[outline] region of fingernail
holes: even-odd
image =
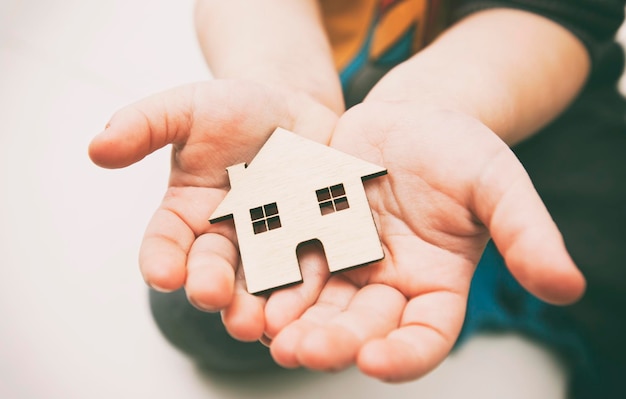
[[[272,342],[272,339],[268,337],[268,336],[264,334],[259,340],[260,343],[265,346],[269,348]]]

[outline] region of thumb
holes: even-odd
[[[535,189],[527,173],[512,152],[508,148],[499,154],[489,168],[481,177],[479,185],[474,190],[478,217],[488,226],[493,240],[512,274],[524,288],[544,301],[555,304],[566,304],[578,300],[585,291],[585,279],[572,260],[566,248],[561,234]]]
[[[94,163],[105,168],[121,168],[132,164],[142,159],[149,154],[171,143],[183,142],[187,139],[192,121],[193,97],[194,89],[193,85],[187,85],[169,90],[146,98],[119,110],[115,113],[107,124],[105,129],[92,140],[89,146],[89,156]]]

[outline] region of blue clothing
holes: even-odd
[[[457,341],[457,347],[467,341],[471,336],[484,332],[513,332],[525,335],[548,348],[555,354],[565,359],[569,369],[570,376],[583,386],[592,386],[596,385],[595,369],[591,360],[591,349],[575,323],[563,308],[547,304],[527,292],[514,278],[508,270],[501,255],[497,251],[494,244],[490,241],[483,254],[473,278],[468,299],[466,315],[462,331]]]

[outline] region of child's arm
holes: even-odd
[[[527,12],[507,10],[482,11],[460,22],[432,45],[388,74],[362,103],[347,111],[336,127],[331,145],[387,167],[389,175],[368,183],[368,194],[387,256],[379,264],[331,277],[322,289],[317,304],[305,310],[297,320],[288,325],[277,316],[293,309],[276,300],[284,291],[269,299],[266,311],[273,355],[286,367],[303,366],[323,370],[335,370],[356,363],[365,373],[386,380],[399,381],[419,377],[436,367],[449,353],[462,326],[471,277],[488,238],[492,238],[516,279],[532,293],[554,304],[575,301],[584,291],[585,281],[567,253],[561,236],[523,168],[504,141],[514,143],[530,135],[557,115],[576,95],[584,83],[589,69],[588,56],[580,41],[557,24]]]
[[[196,23],[199,40],[209,66],[216,78],[250,79],[270,86],[285,87],[295,92],[306,93],[338,114],[344,111],[343,99],[338,75],[334,66],[330,47],[323,27],[318,2],[313,0],[274,0],[258,1],[236,0],[201,0],[197,2],[196,15]]]
[[[140,269],[147,283],[157,290],[170,291],[183,286],[191,302],[201,309],[215,311],[224,309],[224,323],[234,337],[244,340],[258,340],[264,331],[263,298],[247,294],[241,273],[233,228],[226,223],[211,226],[207,220],[229,187],[226,167],[250,160],[276,126],[280,126],[323,143],[327,143],[343,106],[338,77],[333,67],[331,55],[315,0],[222,1],[200,0],[197,7],[198,33],[216,80],[177,88],[148,98],[120,110],[111,119],[104,132],[95,138],[90,145],[90,157],[99,165],[112,168],[124,167],[140,160],[149,153],[173,143],[171,176],[165,197],[146,229],[139,256]]]
[[[366,101],[420,101],[467,114],[480,120],[511,146],[537,131],[562,112],[576,96],[587,78],[590,66],[588,53],[582,43],[570,32],[561,26],[541,16],[523,11],[507,9],[493,9],[474,14],[451,28],[432,45],[396,68],[379,82],[370,93]]]

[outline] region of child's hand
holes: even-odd
[[[184,285],[190,301],[202,310],[217,311],[225,308],[224,321],[232,335],[243,340],[257,340],[264,331],[263,298],[247,294],[241,276],[236,278],[239,262],[233,226],[225,223],[210,226],[208,219],[227,191],[229,184],[225,168],[238,163],[250,161],[276,127],[280,126],[327,145],[337,118],[335,114],[306,95],[283,89],[276,89],[246,81],[216,81],[186,86],[153,96],[122,109],[113,116],[105,131],[93,140],[89,149],[92,160],[103,167],[116,168],[128,166],[167,144],[173,144],[171,174],[166,195],[147,228],[140,251],[139,261],[143,277],[150,286],[163,291],[175,290]]]
[[[332,146],[388,168],[388,175],[368,182],[366,188],[385,251],[385,259],[378,263],[331,277],[323,273],[299,286],[275,293],[266,304],[268,335],[273,337],[270,348],[275,359],[284,366],[329,370],[341,369],[355,363],[365,373],[384,380],[398,381],[416,378],[435,368],[450,352],[462,326],[471,278],[485,245],[491,236],[514,276],[530,292],[549,302],[562,304],[576,300],[584,290],[584,280],[567,253],[560,234],[522,167],[510,149],[490,130],[474,119],[454,112],[425,108],[423,104],[370,102],[352,108],[339,121],[332,140]],[[308,302],[310,306],[293,307]]]

